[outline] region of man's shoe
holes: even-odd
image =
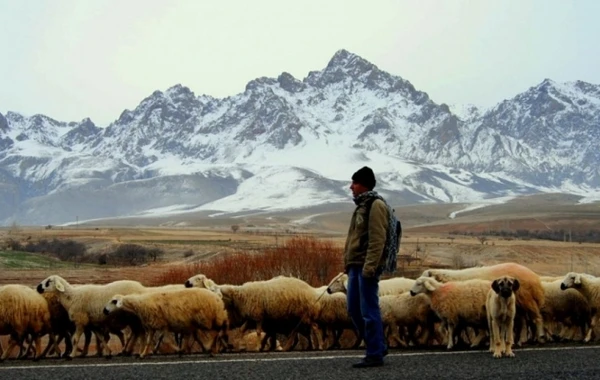
[[[384,365],[384,363],[383,359],[376,359],[369,357],[365,357],[365,358],[360,361],[360,362],[353,364],[354,369],[355,368],[362,368],[375,367],[379,367]]]

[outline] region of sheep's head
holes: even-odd
[[[185,283],[185,287],[187,288],[191,288],[193,287],[210,289],[216,285],[212,280],[208,279],[205,275],[201,274],[198,274],[188,279]]]
[[[115,310],[120,309],[122,306],[123,300],[123,296],[121,295],[116,295],[111,298],[111,300],[104,306],[103,310],[103,314],[108,315]]]
[[[327,289],[327,293],[332,294],[337,292],[341,292],[346,293],[347,290],[348,276],[347,274],[342,274],[338,276],[328,285]]]
[[[499,295],[504,298],[510,298],[514,292],[520,288],[520,284],[518,279],[512,277],[506,276],[497,279],[493,281],[491,286],[495,293]]]
[[[66,281],[61,277],[56,275],[52,275],[47,278],[40,283],[37,287],[37,292],[41,294],[45,292],[64,292],[66,287]]]
[[[569,288],[577,288],[581,287],[581,274],[572,272],[569,272],[565,277],[562,283],[561,284],[561,290],[565,290]]]
[[[419,294],[435,291],[436,287],[435,285],[437,281],[435,279],[428,277],[420,277],[416,279],[414,284],[410,291],[411,296],[415,296]]]

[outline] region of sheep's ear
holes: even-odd
[[[580,285],[581,283],[581,274],[576,274],[574,280],[574,284],[576,285]]]
[[[204,288],[209,289],[211,288],[210,284],[208,283],[207,278],[203,278],[202,280],[202,284]]]
[[[491,285],[491,287],[494,291],[494,292],[498,294],[500,290],[499,288],[498,281],[499,280],[494,280]]]
[[[434,291],[435,289],[431,281],[427,281],[426,279],[423,284],[425,288],[429,291]]]
[[[122,298],[120,298],[117,300],[116,307],[118,308],[122,308],[123,304]]]
[[[518,290],[520,287],[520,283],[518,279],[515,279],[513,285],[513,292]]]
[[[55,288],[60,292],[64,292],[65,290],[65,288],[63,283],[59,281],[56,281],[55,284]]]

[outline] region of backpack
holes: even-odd
[[[396,271],[397,265],[397,256],[400,249],[400,245],[402,232],[402,228],[401,223],[398,218],[394,215],[395,210],[389,206],[385,200],[380,196],[372,197],[366,202],[366,218],[367,224],[369,219],[372,204],[376,199],[380,199],[384,202],[388,209],[390,216],[388,224],[386,240],[383,251],[384,259],[384,263],[383,268],[384,272],[393,273]],[[367,232],[368,230],[368,224],[367,226]]]

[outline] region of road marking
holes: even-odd
[[[314,356],[299,357],[295,356],[289,357],[224,359],[214,358],[199,360],[159,361],[155,362],[139,360],[130,362],[112,363],[67,364],[54,364],[6,366],[0,365],[0,371],[35,369],[83,368],[140,366],[166,366],[196,364],[209,364],[232,363],[255,362],[307,361],[338,359],[362,358],[365,354],[342,355]],[[418,352],[396,353],[390,354],[386,357],[438,356],[441,355],[464,355],[490,353],[486,350],[471,350],[467,351],[450,351],[428,352]],[[575,346],[523,348],[515,348],[515,355],[519,352],[538,351],[580,350],[600,349],[599,345],[593,346]]]

